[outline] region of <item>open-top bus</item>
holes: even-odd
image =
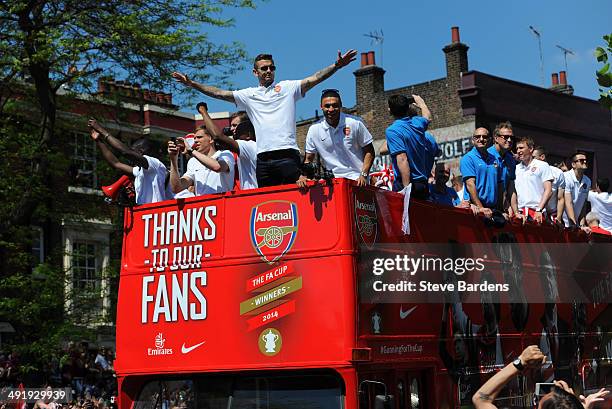
[[[288,186],[234,192],[126,208],[117,320],[117,359],[115,365],[119,386],[118,402],[121,409],[158,408],[451,408],[469,405],[471,396],[487,377],[519,355],[526,345],[536,344],[548,349],[550,360],[540,371],[526,373],[510,384],[502,397],[505,407],[530,407],[534,383],[561,376],[583,391],[610,384],[610,262],[581,231],[564,231],[552,226],[493,223],[464,209],[447,208],[414,199],[410,205],[410,236],[401,231],[403,203],[402,195],[370,187],[358,188],[350,181],[335,179],[330,183],[313,186],[306,191]],[[479,251],[488,254],[483,271],[453,277],[455,284],[469,276],[474,283],[509,283],[524,290],[512,300],[456,291],[421,294],[399,289],[373,290],[387,274],[372,274],[372,258],[394,258],[403,251],[465,253],[469,243],[480,243]],[[546,284],[531,269],[560,271],[566,261],[557,260],[553,247],[569,253],[576,249],[568,280],[560,279],[555,300],[578,287],[591,301],[545,303]],[[544,319],[554,313],[555,331],[551,331]],[[418,273],[416,281],[428,280],[426,273]],[[424,248],[435,242],[449,247]]]

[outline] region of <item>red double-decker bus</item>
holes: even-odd
[[[205,196],[126,209],[117,319],[117,358],[115,364],[119,386],[118,402],[121,409],[160,408],[452,408],[469,404],[471,396],[487,377],[517,356],[527,344],[541,344],[549,349],[551,363],[536,374],[526,374],[510,384],[503,398],[507,407],[530,407],[534,382],[562,376],[584,390],[610,384],[609,359],[610,289],[609,258],[589,257],[590,246],[582,232],[566,232],[550,227],[490,224],[465,209],[446,208],[413,199],[410,206],[410,236],[401,231],[403,195],[368,187],[360,189],[347,180],[336,179],[326,185],[315,185],[307,191],[285,186]],[[393,259],[400,249],[410,249],[426,243],[503,243],[499,250],[490,252],[490,282],[516,281],[516,285],[542,293],[544,286],[527,274],[518,274],[517,259],[524,265],[542,266],[542,243],[573,244],[587,255],[576,271],[585,272],[586,290],[596,300],[589,303],[543,303],[531,291],[511,302],[497,299],[470,301],[468,296],[456,292],[444,295],[445,299],[429,301],[402,291],[398,299],[386,293],[366,295],[376,278],[369,263],[372,254]],[[554,313],[555,333],[548,329],[544,319]]]

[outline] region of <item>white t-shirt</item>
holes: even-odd
[[[520,210],[525,207],[530,208],[538,208],[544,192],[544,181],[552,181],[554,177],[549,165],[547,163],[537,159],[532,159],[528,166],[521,162],[516,165],[516,172],[515,187],[517,194],[518,206]]]
[[[233,91],[233,96],[238,109],[245,110],[253,124],[257,138],[257,153],[286,149],[292,149],[299,150],[296,140],[296,122],[295,118],[296,102],[302,98],[300,80],[290,80],[273,84],[266,88],[262,86]]]
[[[314,153],[318,152],[325,163],[325,167],[333,172],[335,177],[357,180],[361,173],[363,166],[363,153],[362,148],[372,142],[373,138],[360,118],[341,113],[338,125],[335,129],[324,119],[310,126],[306,138],[305,149],[306,153]]]
[[[558,193],[559,189],[565,189],[565,178],[562,170],[556,167],[552,166],[550,168],[554,178],[552,185],[552,193],[551,197],[548,202],[546,208],[549,214],[553,214],[557,212]]]
[[[258,188],[256,174],[257,150],[257,143],[254,141],[236,140],[239,146],[238,165],[240,184],[240,188],[243,190]]]
[[[185,189],[181,191],[175,194],[174,193],[174,198],[177,199],[183,199],[188,198],[195,197],[195,196],[192,192],[187,189]]]
[[[612,194],[605,192],[598,193],[591,191],[588,194],[588,200],[591,204],[591,210],[599,215],[600,219],[600,227],[608,231],[612,231]]]
[[[134,182],[134,186],[136,194],[136,204],[142,204],[154,203],[174,198],[169,189],[165,183],[168,171],[164,164],[156,158],[145,155],[142,156],[148,161],[148,169],[137,166],[133,167],[132,172],[135,178]]]
[[[575,217],[578,218],[581,212],[588,195],[588,193],[591,187],[591,180],[584,174],[581,181],[577,180],[574,170],[572,169],[564,172],[565,182],[565,192],[571,193]],[[566,212],[564,212],[563,218],[566,227],[569,227],[569,220]],[[579,219],[575,221],[579,224]]]
[[[183,177],[186,177],[195,182],[195,196],[216,193],[221,193],[229,191],[233,189],[235,171],[234,169],[235,163],[233,155],[230,151],[225,150],[215,151],[212,157],[220,162],[225,162],[229,168],[229,172],[216,172],[211,170],[194,157],[189,160],[187,165],[187,169]]]

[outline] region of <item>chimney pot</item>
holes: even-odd
[[[362,54],[361,52],[361,67],[368,65],[368,56],[367,52],[363,52]]]
[[[566,71],[560,71],[559,74],[559,81],[561,85],[567,85],[567,80]]]
[[[458,43],[460,42],[460,38],[459,27],[455,26],[451,28],[452,38],[452,43]]]
[[[375,60],[375,53],[374,51],[370,51],[367,53],[368,59],[368,65],[376,65]]]
[[[170,93],[164,95],[165,103],[169,105],[172,105],[172,94]]]
[[[552,86],[556,86],[559,85],[559,77],[558,73],[553,73],[552,76]]]

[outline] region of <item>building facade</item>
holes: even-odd
[[[529,136],[546,148],[550,159],[556,161],[565,159],[578,150],[583,150],[589,155],[590,163],[589,176],[612,176],[612,170],[612,123],[610,111],[595,101],[573,95],[573,88],[567,84],[566,73],[554,74],[551,88],[543,88],[506,79],[469,69],[468,58],[468,46],[460,41],[459,27],[452,27],[451,32],[451,43],[442,48],[445,57],[446,73],[445,77],[394,89],[386,90],[384,83],[385,70],[376,65],[374,52],[361,53],[361,67],[354,72],[355,78],[356,105],[347,111],[363,118],[374,138],[377,153],[385,138],[385,130],[393,121],[388,112],[387,99],[393,95],[407,95],[416,94],[422,96],[432,112],[433,118],[429,128],[441,147],[442,154],[437,161],[449,163],[454,174],[458,174],[459,159],[471,148],[471,136],[476,127],[485,126],[492,132],[498,122],[511,121],[516,137]],[[298,123],[298,141],[303,145],[309,125],[317,119],[313,118]],[[375,168],[390,163],[388,156],[376,155]]]

